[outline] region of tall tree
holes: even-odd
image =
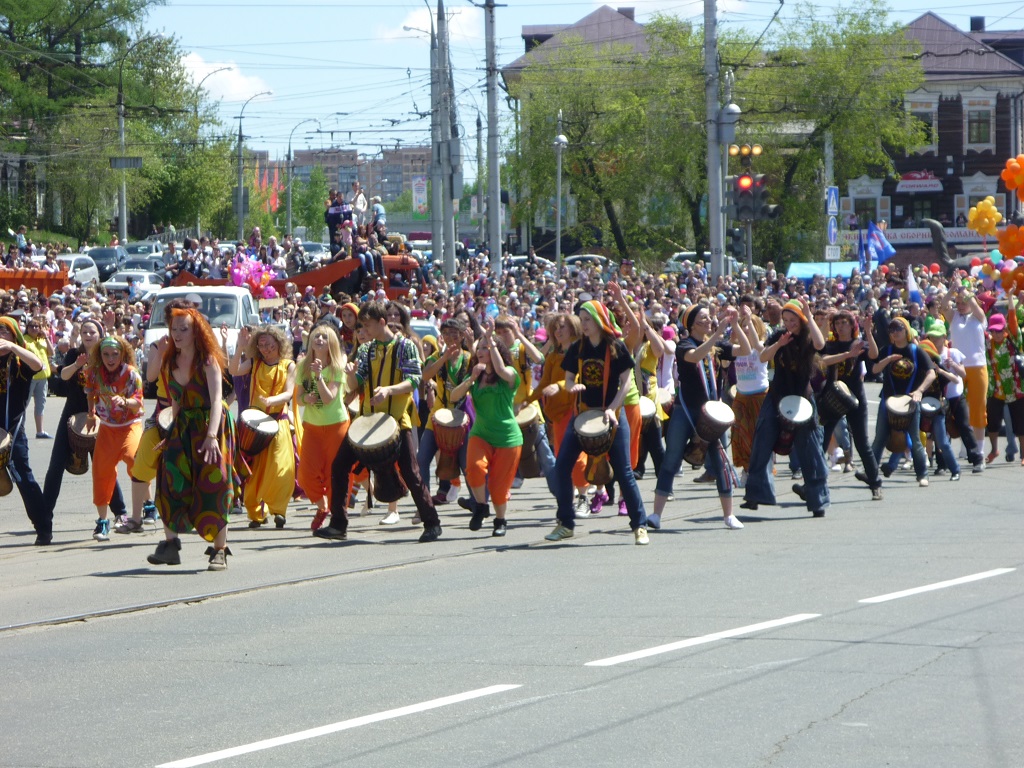
[[[305,228],[307,240],[320,241],[325,227],[324,215],[326,202],[328,198],[329,186],[326,175],[322,167],[315,164],[311,169],[308,182],[295,185],[297,189],[293,194],[293,219],[296,225]]]

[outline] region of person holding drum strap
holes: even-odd
[[[317,509],[310,527],[314,531],[322,526],[328,514],[328,502],[331,490],[331,464],[347,433],[350,421],[347,408],[342,398],[343,380],[346,359],[341,351],[339,335],[328,322],[320,322],[309,333],[308,352],[298,365],[297,378],[301,386],[299,398],[303,408],[303,435],[297,480],[309,500]]]
[[[952,448],[946,428],[943,410],[939,410],[933,417],[931,421],[931,438],[934,442],[935,452],[942,466],[949,471],[951,481],[960,481],[960,469],[956,454]],[[936,346],[930,339],[926,338],[919,343],[919,347],[929,355],[934,366],[936,377],[934,381],[924,392],[924,398],[933,398],[935,402],[941,403],[946,384],[960,377],[955,374],[945,370],[941,366],[941,356]],[[936,468],[936,474],[940,474],[940,470]]]
[[[88,412],[89,406],[85,388],[87,381],[86,370],[90,353],[97,347],[101,339],[106,335],[104,326],[98,319],[90,318],[82,321],[79,329],[80,345],[69,350],[62,365],[57,368],[58,374],[64,383],[66,399],[55,433],[49,465],[45,476],[43,493],[44,501],[44,517],[51,521],[61,489],[68,458],[71,452],[68,435],[68,420],[76,414]],[[120,517],[126,514],[126,506],[119,483],[116,483],[110,502],[110,508],[115,516]]]
[[[657,481],[653,513],[648,519],[649,525],[658,530],[661,526],[661,516],[668,498],[672,493],[673,480],[682,464],[684,451],[708,402],[722,400],[717,385],[717,356],[722,353],[734,359],[750,354],[750,346],[745,333],[736,321],[738,314],[734,308],[727,308],[720,317],[717,328],[712,329],[712,321],[708,308],[701,304],[692,304],[680,319],[689,336],[677,343],[678,395],[668,425],[666,454]],[[704,468],[715,478],[725,526],[730,529],[743,529],[743,524],[733,515],[732,492],[735,484],[733,471],[720,444],[717,440],[707,451]],[[723,337],[731,331],[734,343],[722,342]]]
[[[733,466],[741,472],[738,487],[745,487],[748,473],[755,426],[768,391],[769,384],[768,367],[760,358],[767,335],[767,329],[762,319],[751,311],[752,302],[740,302],[738,324],[747,338],[751,350],[748,355],[736,357],[733,362],[736,378],[736,394],[732,406],[736,420],[733,426],[730,437]]]
[[[919,404],[924,392],[935,380],[936,375],[929,357],[913,342],[913,332],[906,318],[899,317],[891,320],[888,327],[890,340],[885,357],[877,360],[872,370],[882,376],[882,388],[873,449],[876,459],[880,460],[890,434],[889,420],[886,403],[889,397],[908,395],[912,400],[910,423],[907,432],[910,439],[915,474],[921,487],[928,486],[926,455],[920,437],[920,413]],[[881,353],[876,348],[873,356],[869,350],[870,359],[876,359]]]
[[[1010,417],[1006,433],[1016,435],[1020,444],[1024,447],[1024,387],[1019,357],[1024,351],[1024,339],[1019,328],[1013,293],[1009,292],[1007,314],[995,313],[988,318],[988,337],[986,341],[986,360],[988,368],[987,431],[991,449],[986,461],[992,463],[999,456],[998,439],[999,429],[1003,422],[1004,406],[1008,407]],[[1020,464],[1024,467],[1024,457]]]
[[[418,455],[419,472],[425,487],[430,492],[430,471],[431,463],[437,454],[438,448],[434,431],[434,415],[438,410],[463,408],[463,398],[456,400],[452,397],[453,390],[469,378],[471,370],[471,356],[463,347],[466,327],[461,320],[451,318],[441,323],[440,336],[444,343],[444,351],[427,357],[423,369],[423,380],[433,380],[436,390],[432,407],[420,436]],[[464,473],[467,465],[466,445],[464,441],[459,453],[459,463]],[[459,495],[456,489],[455,498]]]
[[[288,505],[295,490],[296,450],[289,411],[295,387],[296,366],[289,356],[291,350],[281,330],[274,325],[262,325],[251,335],[243,329],[240,334],[231,368],[233,375],[250,375],[251,387],[251,406],[263,411],[279,421],[279,428],[270,446],[259,453],[252,462],[249,479],[244,484],[243,500],[250,521],[249,528],[259,528],[273,515],[276,528],[281,529],[285,524]],[[246,360],[240,361],[242,349],[246,349]]]
[[[156,502],[164,527],[164,539],[147,559],[152,564],[180,565],[180,535],[194,528],[199,535],[213,545],[205,551],[209,558],[208,570],[219,571],[227,568],[227,520],[235,498],[234,466],[235,434],[230,414],[223,402],[222,382],[225,371],[225,357],[207,321],[196,308],[172,308],[168,324],[170,342],[164,347],[161,363],[161,376],[166,380],[174,418],[160,455]]]
[[[831,324],[835,338],[826,342],[821,364],[828,366],[827,379],[845,384],[851,395],[857,399],[857,406],[845,416],[855,447],[863,465],[863,470],[856,473],[857,478],[869,486],[873,501],[882,500],[879,466],[867,436],[868,422],[867,395],[864,389],[860,367],[867,362],[870,349],[877,349],[873,335],[870,317],[865,320],[865,334],[867,341],[855,338],[858,330],[854,316],[849,311],[842,310],[832,315]],[[840,419],[832,417],[823,424],[823,450],[827,450],[829,441]]]
[[[533,397],[543,397],[543,411],[551,422],[554,452],[557,457],[567,431],[572,429],[576,397],[565,388],[566,377],[562,365],[567,349],[580,340],[582,334],[579,316],[565,313],[551,313],[545,319],[549,341],[552,345],[545,358],[542,376],[538,386],[533,393]],[[575,517],[583,518],[590,516],[590,503],[586,494],[588,483],[585,477],[586,459],[581,452],[572,468],[572,482],[576,491],[573,503]]]
[[[22,332],[17,322],[12,317],[0,317],[0,425],[12,439],[12,449],[8,467],[21,495],[27,514],[37,534],[35,544],[39,546],[51,544],[52,538],[52,507],[47,505],[29,464],[29,451],[26,433],[25,418],[33,375],[42,368],[42,361],[25,347]]]
[[[92,537],[98,541],[109,541],[110,523],[108,518],[110,501],[117,481],[117,465],[124,461],[130,473],[142,433],[143,387],[141,376],[135,366],[134,353],[130,345],[121,337],[105,336],[90,354],[86,390],[89,401],[89,419],[98,418],[99,423],[93,460],[93,501],[99,517]]]
[[[580,408],[603,410],[607,423],[615,431],[608,458],[615,476],[621,481],[636,545],[649,545],[645,507],[633,474],[629,453],[629,426],[623,407],[633,373],[634,361],[621,338],[621,331],[603,304],[591,299],[582,304],[579,310],[582,334],[580,341],[570,346],[562,362],[566,390],[579,396]],[[573,537],[575,525],[571,471],[581,452],[580,442],[575,430],[567,430],[555,466],[554,477],[558,525],[545,538],[550,541],[560,541]]]
[[[401,478],[410,492],[424,527],[420,542],[435,542],[442,533],[439,517],[420,476],[415,457],[416,451],[408,405],[422,375],[421,363],[416,347],[411,340],[397,336],[388,326],[386,305],[379,301],[371,301],[362,306],[359,313],[359,322],[368,332],[372,340],[358,349],[355,370],[346,374],[350,391],[365,390],[360,413],[387,413],[398,422],[400,433],[398,467]],[[347,439],[338,451],[332,465],[331,524],[316,531],[315,535],[322,538],[343,540],[347,538],[348,516],[346,505],[349,489],[349,476],[357,457]]]
[[[781,313],[783,328],[773,332],[760,356],[764,363],[774,362],[775,372],[756,424],[744,501],[741,508],[756,510],[760,504],[775,505],[776,499],[772,470],[772,456],[780,432],[779,403],[787,396],[797,396],[813,403],[811,376],[819,366],[818,354],[824,347],[825,341],[818,326],[811,321],[810,309],[805,297],[786,302]],[[814,517],[823,517],[830,500],[827,483],[829,468],[822,449],[823,436],[812,406],[812,417],[795,431],[792,449],[798,458],[804,481],[804,485],[794,485],[793,489],[804,501]]]
[[[492,331],[485,331],[476,348],[476,360],[471,376],[452,391],[452,398],[459,401],[469,392],[477,414],[469,435],[466,466],[467,480],[474,499],[474,509],[469,525],[470,531],[478,531],[489,514],[486,491],[494,503],[493,536],[504,536],[506,531],[506,509],[523,445],[523,434],[516,420],[513,403],[519,384],[519,373],[514,367],[512,355],[504,341]]]

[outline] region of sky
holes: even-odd
[[[253,99],[245,109],[243,129],[250,147],[269,151],[271,158],[285,159],[290,135],[293,149],[339,147],[355,148],[371,157],[383,148],[429,142],[429,117],[418,115],[430,110],[429,34],[432,13],[423,0],[334,1],[314,0],[166,0],[166,5],[151,9],[146,25],[147,31],[175,35],[186,54],[183,62],[197,83],[208,74],[203,86],[218,104],[224,132],[237,135],[239,110],[247,99],[266,90],[272,94]],[[475,124],[478,111],[486,124],[484,10],[465,0],[453,0],[445,6],[450,19],[452,58],[468,179],[475,170]],[[524,53],[521,29],[526,24],[572,24],[603,4],[589,0],[555,3],[538,0],[510,1],[495,11],[499,69]],[[930,6],[923,0],[898,0],[890,3],[892,21],[909,22],[929,9],[966,31],[971,15],[985,15],[988,29],[1024,29],[1024,0],[970,6],[945,0]],[[742,25],[759,35],[780,5],[779,0],[718,0],[719,25]],[[703,0],[634,0],[607,5],[635,7],[636,20],[642,24],[658,13],[671,14],[700,26],[703,22]],[[798,9],[794,2],[784,3],[779,17],[784,19]],[[510,120],[502,95],[498,95],[502,121]],[[824,13],[836,7],[837,3],[815,4]],[[226,66],[232,69],[209,74]]]

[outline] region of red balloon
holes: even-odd
[[[884,274],[888,274],[889,270],[888,266],[886,265],[881,265],[879,268],[882,273]]]
[[[936,263],[932,263],[930,266],[930,273],[934,275],[934,274],[938,274],[940,270],[940,266]]]
[[[972,267],[976,267],[981,265],[981,259],[978,257],[974,257],[971,261],[970,263]]]

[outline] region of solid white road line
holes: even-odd
[[[875,604],[901,598],[921,593],[927,592],[976,581],[1013,572],[1016,568],[1000,568],[963,577],[896,592],[859,600],[860,603]]]
[[[588,662],[584,666],[596,666],[601,667],[610,666],[672,651],[748,634],[800,622],[819,617],[822,614],[798,614],[792,616],[733,629],[663,645],[647,649],[594,661]]]
[[[189,768],[257,751],[268,749],[357,727],[426,711],[489,695],[500,693],[521,687],[520,685],[496,685],[487,687],[373,714],[355,718],[311,729],[177,761],[161,764],[156,768]]]

